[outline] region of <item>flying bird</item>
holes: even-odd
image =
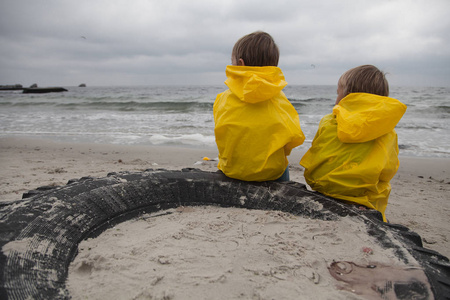
[[[87,39],[85,36],[80,36],[80,38]]]

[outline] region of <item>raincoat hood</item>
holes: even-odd
[[[335,115],[337,124],[337,134],[340,141],[344,143],[361,143],[373,140],[392,131],[400,120],[408,107],[399,101],[393,98],[364,93],[351,93],[342,99],[333,109],[333,115]]]
[[[228,65],[226,69],[226,75],[228,79],[224,82],[234,94],[242,101],[250,103],[256,103],[268,100],[272,98],[282,91],[282,90],[287,84],[284,76],[280,68],[272,66],[259,67],[237,66]]]

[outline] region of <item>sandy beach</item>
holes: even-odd
[[[47,185],[65,185],[68,180],[85,176],[104,177],[110,172],[131,171],[142,171],[148,169],[159,169],[178,170],[184,168],[196,168],[207,171],[216,171],[216,161],[204,161],[203,157],[216,158],[218,152],[214,149],[201,149],[151,146],[147,147],[139,146],[63,143],[34,139],[9,137],[0,139],[0,186],[0,201],[11,201],[20,199],[23,192]],[[389,222],[404,225],[420,234],[425,247],[437,251],[450,258],[450,202],[449,198],[450,184],[450,159],[443,158],[400,157],[401,167],[392,181],[392,190],[386,213]],[[289,158],[291,180],[304,183],[303,170],[298,164],[303,152],[294,150]],[[217,280],[221,280],[220,274],[215,274]]]
[[[217,158],[217,149],[201,149],[155,146],[146,147],[138,146],[62,143],[36,139],[12,138],[0,138],[0,145],[0,201],[20,200],[23,192],[45,185],[65,185],[68,180],[85,176],[104,177],[110,172],[129,171],[142,171],[148,169],[158,169],[179,170],[183,168],[196,168],[206,171],[216,171],[217,161],[204,161],[203,157]],[[439,158],[400,157],[400,167],[392,182],[392,190],[386,214],[390,222],[404,225],[417,232],[422,236],[426,247],[450,257],[450,159]],[[289,158],[291,180],[305,184],[302,168],[298,163],[304,153],[295,150]]]

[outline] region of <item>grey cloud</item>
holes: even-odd
[[[29,84],[41,80],[49,84],[70,85],[82,78],[95,84],[105,85],[131,81],[140,84],[165,81],[169,84],[199,83],[223,84],[225,65],[230,63],[231,49],[236,40],[243,35],[256,30],[265,30],[274,37],[281,50],[280,64],[289,82],[297,84],[334,84],[342,72],[359,64],[371,63],[390,70],[393,81],[398,84],[423,84],[444,84],[442,78],[450,78],[449,18],[445,15],[450,9],[450,3],[446,0],[423,1],[392,0],[374,1],[349,0],[343,1],[206,1],[195,0],[187,2],[179,0],[169,1],[138,0],[134,1],[71,1],[3,0],[0,7],[0,84],[17,83]],[[311,64],[318,66],[312,71]]]

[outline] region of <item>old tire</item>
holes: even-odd
[[[0,203],[0,245],[2,249],[0,256],[0,299],[40,299],[71,298],[65,286],[69,265],[77,253],[77,246],[84,239],[96,236],[109,227],[142,214],[179,206],[210,205],[241,207],[250,209],[279,210],[308,218],[333,221],[345,216],[352,216],[367,224],[369,234],[375,236],[381,245],[387,248],[393,248],[398,258],[408,263],[407,251],[422,265],[436,299],[448,299],[450,292],[450,265],[448,259],[436,252],[422,248],[421,237],[404,226],[382,223],[381,214],[374,211],[362,210],[308,190],[302,184],[290,182],[286,183],[269,182],[257,183],[229,179],[219,172],[213,173],[190,169],[180,171],[152,170],[135,173],[112,173],[104,178],[94,178],[88,177],[69,181],[67,185],[60,187],[43,187],[24,194],[24,199],[7,203]],[[393,237],[401,243],[392,243]]]

